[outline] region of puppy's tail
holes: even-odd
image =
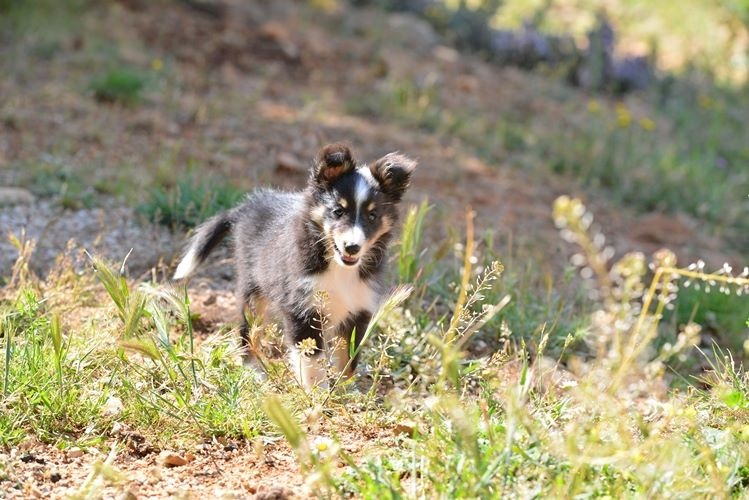
[[[177,268],[173,277],[174,280],[180,280],[192,274],[195,270],[207,257],[214,248],[221,242],[231,229],[234,221],[234,211],[232,210],[217,215],[205,222],[197,228],[194,234],[191,238],[189,245]]]

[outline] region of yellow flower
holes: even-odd
[[[630,126],[632,119],[631,113],[629,111],[622,103],[616,105],[616,117],[618,126],[622,128],[627,128]]]
[[[646,117],[639,120],[639,123],[642,129],[646,131],[651,132],[655,129],[655,122],[651,119]]]
[[[151,66],[152,70],[157,71],[158,71],[162,70],[164,65],[163,61],[159,58],[156,58],[151,61]]]
[[[595,99],[590,99],[587,104],[587,108],[588,112],[593,113],[595,113],[594,114],[599,112],[601,107],[599,101]]]

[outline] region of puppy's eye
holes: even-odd
[[[332,212],[333,215],[337,218],[339,218],[343,216],[344,212],[343,208],[341,207],[336,207]]]
[[[370,222],[374,222],[377,218],[377,214],[375,211],[371,211],[368,215],[368,219]]]

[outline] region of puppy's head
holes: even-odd
[[[397,205],[408,187],[416,162],[398,153],[391,153],[368,165],[357,165],[348,147],[340,144],[333,144],[325,147],[320,151],[311,170],[309,185],[313,199],[310,210],[311,219],[320,226],[333,249],[333,258],[337,264],[348,267],[358,266],[369,255],[371,250],[390,233],[397,219]]]

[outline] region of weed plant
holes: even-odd
[[[612,264],[603,239],[591,230],[592,218],[579,201],[563,197],[556,201],[554,215],[564,238],[579,246],[581,253],[574,259],[599,308],[592,314],[590,331],[586,337],[592,356],[572,359],[565,367],[544,356],[549,334],[542,334],[534,360],[523,345],[510,357],[499,352],[485,359],[468,361],[463,350],[465,337],[452,328],[465,321],[466,304],[476,303],[487,316],[469,312],[466,317],[485,319],[506,304],[481,305],[483,290],[481,278],[470,288],[471,261],[468,257],[451,321],[429,325],[412,336],[429,339],[433,356],[420,360],[421,377],[397,398],[390,400],[389,411],[401,418],[419,416],[398,450],[383,454],[358,465],[337,445],[316,448],[276,398],[266,400],[266,411],[294,447],[311,486],[321,494],[392,498],[409,497],[497,497],[506,495],[567,497],[596,495],[650,497],[659,496],[725,496],[742,492],[747,482],[747,429],[743,418],[730,418],[736,408],[746,407],[747,378],[730,355],[719,350],[704,381],[707,390],[690,389],[686,394],[667,391],[663,363],[698,344],[700,328],[687,323],[675,343],[652,348],[662,314],[673,302],[679,281],[695,280],[741,296],[749,289],[749,281],[745,275],[734,276],[724,270],[712,273],[677,266],[672,252],[658,253],[649,267],[641,254],[628,254]],[[332,466],[339,459],[350,465],[342,476],[331,474]],[[465,255],[472,255],[470,224]],[[652,275],[649,286],[645,281],[650,271]]]
[[[615,262],[582,202],[564,197],[555,202],[554,217],[564,239],[578,247],[571,259],[583,282],[592,311],[580,331],[555,330],[546,312],[536,315],[537,329],[515,332],[534,316],[523,311],[509,314],[526,292],[473,232],[472,215],[468,213],[466,239],[456,250],[455,272],[443,272],[453,257],[443,257],[438,263],[418,244],[427,204],[410,211],[394,268],[413,283],[395,289],[364,336],[359,391],[349,390],[355,382],[337,379],[332,391],[303,391],[281,360],[266,357],[267,381],[242,367],[234,330],[223,329],[202,342],[191,327],[194,316],[187,291],[159,283],[132,284],[123,277],[125,264],[114,266],[89,255],[90,272],[79,274],[71,256],[62,260],[44,282],[27,271],[33,243],[18,239],[19,258],[0,300],[0,368],[3,395],[0,405],[0,447],[12,448],[31,435],[64,448],[74,445],[107,449],[111,455],[91,472],[117,486],[127,483],[112,464],[123,427],[142,436],[153,450],[168,446],[190,446],[203,439],[221,436],[255,444],[260,437],[281,433],[296,453],[309,490],[320,496],[407,497],[591,496],[679,497],[744,495],[749,476],[748,378],[732,352],[717,346],[704,353],[694,352],[703,332],[696,323],[685,323],[673,341],[659,343],[660,321],[685,287],[744,298],[749,290],[749,276],[725,268],[709,274],[700,264],[679,268],[671,252],[659,252],[649,264],[641,253],[627,254]],[[341,421],[398,435],[363,458],[353,457],[339,442],[335,432]],[[701,356],[709,367],[684,391],[669,388],[668,362],[682,355]],[[497,338],[490,352],[473,354],[478,340]],[[327,422],[331,437],[309,433]],[[84,493],[99,484],[92,480],[80,485]],[[448,282],[437,287],[434,274]],[[258,334],[273,335],[272,326]],[[570,316],[585,314],[575,307]]]

